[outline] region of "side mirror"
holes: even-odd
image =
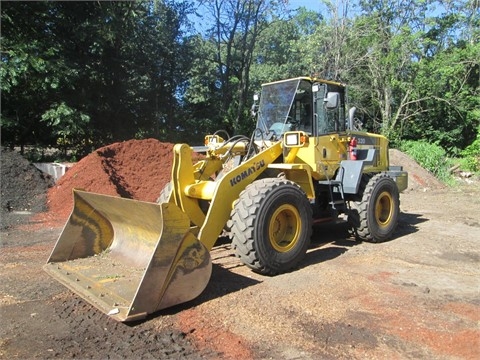
[[[338,107],[339,99],[340,96],[338,92],[328,92],[324,100],[325,105],[327,109],[334,109]]]
[[[356,107],[353,107],[349,109],[348,116],[348,129],[352,130],[356,130],[354,128],[354,121],[356,109]]]
[[[253,97],[254,102],[251,108],[250,112],[252,117],[256,117],[258,109],[258,105],[257,103],[259,99],[259,96],[256,92]]]
[[[350,130],[355,131],[363,131],[363,125],[362,120],[356,117],[356,109],[357,108],[353,107],[349,109],[347,123],[348,121],[347,126]]]

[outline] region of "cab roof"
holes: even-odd
[[[345,83],[341,83],[314,77],[298,77],[294,78],[285,79],[277,81],[262,84],[262,86],[270,85],[283,82],[295,80],[305,80],[310,82],[313,83],[317,82],[322,83],[334,85],[342,87],[346,87]]]

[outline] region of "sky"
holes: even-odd
[[[308,10],[316,11],[317,12],[321,12],[322,8],[325,9],[324,4],[323,6],[322,0],[287,0],[289,1],[288,8],[294,10],[300,7],[304,7]],[[192,20],[197,31],[202,32],[202,29],[204,29],[204,23],[200,21],[194,16],[192,16]]]
[[[289,0],[289,6],[291,9],[295,9],[300,7],[304,7],[308,9],[309,10],[318,11],[320,10],[322,6],[322,2],[319,0]]]

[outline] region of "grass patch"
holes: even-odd
[[[403,141],[400,145],[400,150],[404,152],[414,159],[419,164],[430,172],[441,181],[449,185],[454,184],[454,179],[449,170],[453,163],[451,159],[449,159],[445,150],[441,147],[435,144],[429,143],[425,141]]]

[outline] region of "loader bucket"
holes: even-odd
[[[147,314],[191,300],[199,295],[205,288],[210,278],[212,265],[209,251],[190,231],[190,218],[173,203],[156,204],[74,190],[74,208],[44,268],[53,277],[105,313],[120,321],[130,321],[145,318]]]

